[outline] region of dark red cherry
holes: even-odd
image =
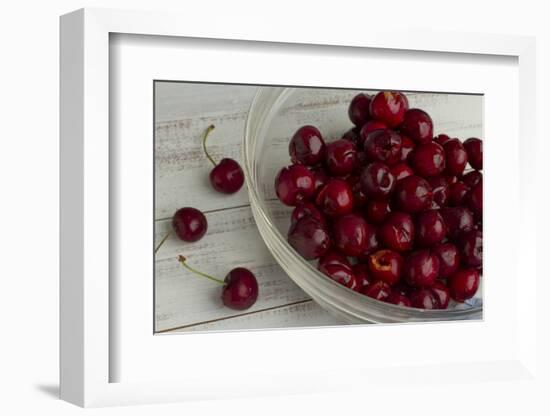
[[[223,281],[212,276],[199,271],[193,268],[186,263],[186,257],[179,255],[178,260],[182,266],[197,275],[211,280],[219,284],[223,285],[221,296],[222,301],[225,306],[237,310],[244,310],[250,308],[256,301],[258,297],[258,283],[256,278],[252,272],[245,268],[240,267],[232,269],[226,276]]]
[[[411,167],[407,164],[403,162],[401,162],[391,167],[391,172],[395,178],[396,181],[398,181],[412,175],[414,175],[414,173]]]
[[[456,239],[460,233],[472,229],[474,226],[474,220],[473,215],[471,211],[464,207],[445,207],[440,210],[440,212],[443,218],[447,227],[447,235],[452,239]]]
[[[329,174],[323,166],[318,166],[310,169],[311,173],[312,173],[314,178],[314,182],[315,194],[317,194],[327,182],[330,178]]]
[[[387,216],[384,222],[380,227],[378,231],[378,237],[383,245],[388,248],[400,252],[409,250],[412,248],[415,234],[415,229],[413,221],[410,215],[402,212],[390,212]]]
[[[340,251],[342,253],[348,256],[358,256],[363,253],[368,242],[368,224],[362,217],[356,214],[349,214],[338,218],[337,218],[333,225],[332,230],[335,245]]]
[[[415,225],[416,233],[416,244],[425,247],[430,247],[441,242],[446,237],[446,226],[443,218],[437,210],[428,210],[417,214]]]
[[[403,275],[406,281],[410,286],[419,288],[433,285],[439,275],[439,258],[426,249],[422,249],[410,253],[405,259],[403,270]]]
[[[327,253],[331,246],[332,242],[328,231],[320,222],[311,217],[304,217],[291,226],[288,233],[288,242],[301,256],[308,260],[316,259]]]
[[[353,202],[354,208],[359,208],[365,205],[367,201],[367,195],[363,192],[361,183],[360,178],[358,174],[351,174],[347,176],[346,180],[352,188],[353,196]]]
[[[365,123],[369,121],[371,117],[369,109],[372,97],[370,95],[363,93],[358,93],[351,101],[348,110],[348,114],[351,121],[358,127],[362,127]]]
[[[353,193],[351,187],[345,180],[339,179],[330,179],[317,195],[316,204],[319,208],[321,212],[330,217],[338,216],[348,214],[352,212],[354,207],[353,204]]]
[[[483,182],[479,181],[467,194],[465,197],[465,201],[467,205],[472,211],[477,219],[481,219],[483,210]]]
[[[482,141],[477,138],[468,138],[464,143],[464,147],[468,155],[468,161],[473,168],[477,170],[483,170],[483,160]]]
[[[409,109],[404,115],[404,120],[400,127],[401,132],[410,138],[418,144],[424,144],[430,142],[433,137],[433,123],[431,118],[425,111],[418,109]]]
[[[358,142],[359,142],[360,134],[360,130],[358,127],[354,127],[346,131],[342,137],[342,139],[344,139],[348,140],[352,142],[357,146],[359,145]]]
[[[351,267],[358,282],[360,290],[372,283],[373,281],[370,275],[370,272],[367,264],[362,263],[358,263]]]
[[[397,182],[395,192],[395,201],[400,210],[410,213],[416,213],[430,208],[432,204],[433,198],[432,188],[426,180],[416,175],[411,175]]]
[[[400,280],[402,272],[403,263],[403,259],[399,253],[389,250],[379,250],[369,256],[368,263],[370,274],[375,280],[383,281],[389,285],[394,285]]]
[[[455,138],[451,140],[446,141],[442,146],[444,150],[445,156],[445,171],[447,175],[453,175],[457,176],[462,175],[468,161],[468,156],[466,151],[463,145],[460,140]]]
[[[401,134],[402,141],[401,152],[401,161],[404,162],[408,161],[408,158],[414,149],[416,145],[414,141],[407,136]]]
[[[375,251],[379,249],[378,232],[377,228],[371,224],[366,223],[366,243],[363,252],[358,256],[357,256],[360,261],[366,261],[369,255]]]
[[[390,205],[388,200],[382,199],[369,201],[365,211],[366,218],[370,223],[375,224],[379,224],[383,222],[387,216],[391,212]]]
[[[175,212],[172,218],[172,228],[179,239],[188,242],[195,242],[201,239],[207,231],[208,227],[207,219],[202,212],[197,209],[190,207],[184,207]]]
[[[325,152],[325,143],[318,129],[313,126],[307,125],[306,126],[300,127],[294,134],[289,143],[289,152],[291,159],[294,164],[302,164],[312,166],[319,164],[324,160]]]
[[[476,293],[478,289],[480,276],[477,270],[471,268],[460,270],[448,277],[448,287],[450,291],[451,298],[458,302],[462,302],[473,297]]]
[[[464,204],[464,199],[470,188],[462,181],[459,181],[449,186],[449,206],[459,206]]]
[[[408,109],[408,101],[405,95],[399,92],[391,91],[383,91],[376,94],[372,99],[370,105],[370,113],[373,118],[384,123],[390,128],[394,128],[402,123],[406,112]]]
[[[293,210],[291,216],[291,225],[295,224],[300,219],[308,216],[313,218],[320,222],[321,224],[326,225],[326,221],[324,217],[314,204],[310,202],[306,202],[296,206]]]
[[[375,281],[375,282],[361,289],[361,293],[367,296],[377,300],[384,301],[388,298],[391,293],[391,287],[386,282],[382,281]]]
[[[470,171],[462,176],[461,180],[470,188],[471,188],[475,187],[478,183],[482,181],[483,177],[482,173],[478,171]]]
[[[449,186],[448,182],[446,178],[442,176],[433,176],[434,177],[425,178],[432,188],[433,197],[433,201],[440,207],[447,206],[450,194]]]
[[[388,129],[377,129],[368,134],[363,143],[363,148],[368,160],[374,162],[382,162],[389,166],[393,165],[400,161],[401,157],[401,136],[395,131]]]
[[[318,266],[318,270],[329,277],[336,282],[353,290],[359,290],[359,282],[354,273],[352,267],[346,258],[341,254],[334,252],[330,252],[319,259]]]
[[[446,278],[457,271],[460,265],[460,258],[457,247],[450,243],[444,243],[437,246],[432,249],[432,253],[438,257],[439,261],[439,278]]]
[[[275,180],[275,188],[277,196],[281,202],[286,205],[293,206],[306,201],[311,197],[312,197],[315,191],[315,179],[313,175],[308,169],[307,167],[300,165],[291,165],[280,170]]]
[[[388,297],[387,296],[386,302],[394,304],[399,306],[410,307],[412,306],[410,300],[407,296],[397,292],[393,291],[392,291]]]
[[[461,256],[462,262],[465,266],[477,268],[482,266],[483,248],[482,232],[475,229],[471,229],[460,234],[457,243],[458,248]]]
[[[447,309],[450,299],[450,293],[448,288],[442,281],[437,281],[432,285],[431,289],[438,301],[439,305],[439,309]]]
[[[211,184],[216,191],[227,194],[232,194],[238,191],[242,186],[244,182],[244,173],[238,162],[233,159],[228,158],[224,158],[217,164],[207,151],[206,144],[207,139],[211,131],[214,130],[214,126],[210,125],[205,131],[203,141],[203,149],[206,156],[214,166],[210,173],[209,177]]]
[[[436,309],[441,309],[441,305],[439,303],[439,297],[429,288],[425,288],[423,289],[415,290],[411,292],[410,296],[411,306],[415,308],[425,309],[429,310]]]
[[[363,190],[368,197],[373,198],[385,198],[393,191],[395,184],[395,179],[390,170],[385,164],[378,162],[373,162],[362,169],[360,176],[360,180]]]
[[[446,164],[445,153],[442,146],[434,142],[429,142],[427,143],[416,146],[414,150],[409,157],[410,157],[410,163],[414,171],[420,176],[427,177],[439,175],[444,171]]]
[[[364,124],[360,131],[360,134],[358,140],[360,144],[359,147],[362,148],[364,142],[369,134],[373,131],[380,129],[386,129],[387,127],[385,123],[375,120],[370,120]]]
[[[439,134],[439,135],[434,137],[433,139],[434,141],[442,146],[448,141],[452,139],[447,135],[445,134]]]
[[[329,170],[333,175],[340,176],[346,175],[352,172],[356,166],[357,160],[357,151],[355,145],[347,139],[339,139],[328,144],[326,151],[326,164]]]

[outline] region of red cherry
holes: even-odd
[[[441,307],[438,296],[434,292],[434,291],[428,288],[423,289],[415,290],[411,292],[410,297],[412,307],[416,308],[432,310],[433,309],[440,309]]]
[[[399,253],[389,250],[380,250],[370,255],[368,259],[368,263],[370,274],[375,280],[383,281],[389,285],[394,285],[400,280],[403,266],[403,259]]]
[[[457,271],[460,265],[460,258],[457,247],[450,243],[444,243],[437,246],[432,249],[432,253],[438,257],[439,261],[439,278],[446,278]]]
[[[315,179],[313,175],[305,166],[299,165],[291,165],[280,170],[275,180],[275,188],[277,196],[285,205],[294,206],[307,200],[315,193]]]
[[[483,160],[482,141],[477,138],[468,138],[464,143],[464,147],[468,155],[468,160],[473,169],[482,170],[483,166]]]
[[[357,160],[357,151],[355,145],[347,139],[340,139],[327,144],[326,157],[326,164],[330,172],[334,175],[339,176],[346,175],[352,172],[356,166]]]
[[[448,141],[452,139],[447,135],[445,134],[439,134],[439,135],[434,137],[433,140],[437,143],[442,146]]]
[[[339,179],[330,179],[317,195],[316,204],[324,214],[330,217],[338,216],[348,214],[352,212],[354,207],[353,204],[353,193],[351,187],[345,180]]]
[[[387,216],[391,211],[389,201],[384,199],[379,200],[373,200],[368,203],[365,211],[366,219],[371,223],[375,224],[379,224],[383,222]]]
[[[363,143],[363,147],[365,151],[368,160],[374,162],[382,162],[389,166],[393,165],[400,161],[401,157],[401,136],[393,130],[387,129],[377,129],[368,134]]]
[[[361,129],[360,132],[358,140],[360,143],[360,147],[362,148],[364,142],[369,134],[373,131],[380,129],[386,129],[387,125],[382,122],[375,120],[371,120],[367,122],[366,122]]]
[[[413,287],[429,287],[435,282],[439,274],[439,259],[428,250],[423,249],[412,252],[406,257],[403,268],[403,274],[407,283]]]
[[[362,169],[360,176],[360,180],[363,190],[368,197],[375,198],[385,198],[393,191],[395,184],[395,179],[390,170],[385,164],[378,162],[373,162]]]
[[[448,182],[445,177],[441,176],[432,176],[434,177],[425,178],[432,188],[433,197],[433,201],[440,207],[446,206],[448,202],[450,195],[450,191]]]
[[[424,144],[418,145],[410,155],[410,162],[413,169],[418,175],[425,177],[435,176],[440,174],[444,171],[446,164],[445,153],[443,147],[434,142],[429,142]]]
[[[302,164],[312,166],[319,164],[323,161],[325,154],[325,143],[318,129],[307,124],[306,126],[300,127],[294,134],[289,143],[289,153],[294,164]]]
[[[337,218],[332,228],[335,245],[342,253],[348,256],[360,256],[364,251],[368,242],[368,224],[362,217],[356,214],[349,214],[338,218]]]
[[[461,179],[464,184],[471,188],[475,187],[477,184],[483,180],[483,176],[481,172],[477,171],[471,171],[463,175]]]
[[[319,258],[328,252],[332,244],[330,236],[326,228],[318,221],[311,217],[304,217],[291,226],[288,233],[288,242],[301,256],[308,260]]]
[[[410,213],[416,213],[430,208],[432,204],[433,198],[432,188],[426,180],[416,175],[411,175],[397,182],[395,192],[395,200],[398,207],[403,211]]]
[[[447,309],[450,299],[450,292],[446,285],[440,281],[436,281],[432,286],[431,289],[438,301],[440,309]]]
[[[463,269],[465,270],[460,270],[448,277],[448,285],[452,299],[458,302],[462,302],[473,297],[477,292],[479,284],[479,272],[474,269]]]
[[[207,219],[201,211],[191,207],[184,207],[176,211],[172,218],[172,229],[178,237],[180,239],[187,242],[195,242],[201,239],[207,231],[208,227]]]
[[[417,214],[415,227],[416,231],[416,242],[419,246],[426,247],[430,247],[441,242],[446,237],[446,226],[442,216],[437,210],[428,210]]]
[[[378,234],[380,240],[384,246],[393,250],[401,252],[409,250],[412,248],[415,234],[415,229],[413,221],[410,215],[402,212],[391,212],[386,218],[383,224],[379,229]]]
[[[407,136],[401,134],[402,141],[401,154],[401,161],[404,162],[408,161],[409,156],[412,152],[414,149],[416,145],[414,141]]]
[[[383,281],[377,281],[361,289],[361,293],[367,296],[377,300],[384,301],[388,298],[391,293],[391,288],[388,284]]]
[[[291,225],[295,224],[299,220],[304,217],[311,217],[315,219],[321,223],[321,224],[326,225],[326,221],[324,217],[314,204],[309,202],[305,202],[295,207],[292,212],[291,217]]]
[[[390,128],[394,128],[402,123],[406,112],[408,109],[408,101],[405,95],[399,92],[391,91],[383,91],[376,94],[372,99],[370,105],[370,113],[373,118],[384,123]]]
[[[372,96],[362,93],[360,93],[351,100],[348,112],[349,117],[353,124],[354,124],[358,127],[362,127],[365,123],[369,121],[371,117],[369,109]]]
[[[461,257],[462,261],[465,266],[478,268],[482,266],[483,245],[482,232],[475,229],[471,229],[460,234],[457,244]]]
[[[461,232],[469,230],[474,227],[474,220],[473,215],[471,211],[464,207],[445,207],[440,210],[440,212],[445,222],[447,229],[447,234],[451,239],[455,239],[459,236]]]
[[[393,176],[394,176],[396,181],[398,181],[412,175],[414,175],[414,171],[412,169],[409,165],[403,162],[402,162],[395,165],[391,168],[391,172]]]
[[[369,273],[369,269],[367,264],[362,263],[358,263],[351,267],[357,279],[359,286],[359,291],[372,283],[372,279]]]
[[[481,219],[483,210],[483,182],[479,181],[467,194],[465,197],[465,201],[467,205],[473,212],[476,218]]]
[[[410,307],[412,306],[410,300],[407,296],[397,292],[393,291],[392,291],[390,295],[387,297],[386,302],[394,304],[399,306]]]
[[[459,181],[449,186],[449,206],[458,206],[463,205],[464,199],[470,188],[462,181]]]
[[[404,115],[404,119],[402,124],[400,127],[401,132],[419,144],[425,144],[431,141],[433,137],[433,122],[430,116],[422,110],[418,109],[409,109]]]
[[[445,170],[446,174],[451,175],[457,176],[462,175],[468,161],[468,156],[466,151],[460,140],[456,139],[452,139],[445,142],[442,146],[444,150],[445,154],[446,166]]]
[[[359,282],[355,275],[351,266],[346,258],[340,254],[335,252],[330,252],[319,259],[318,266],[318,270],[338,283],[347,287],[353,290],[359,290]]]

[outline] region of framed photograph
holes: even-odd
[[[397,378],[401,388],[433,383],[535,380],[536,306],[532,293],[518,287],[536,287],[536,262],[526,261],[536,250],[536,217],[531,215],[535,153],[534,111],[524,111],[535,95],[535,50],[532,38],[473,34],[398,32],[375,26],[366,34],[345,33],[327,40],[323,32],[249,30],[246,37],[234,35],[229,25],[207,30],[189,17],[171,14],[85,9],[61,17],[61,398],[81,406],[156,403],[197,399],[333,391],[360,386],[374,392]],[[349,352],[349,345],[362,346],[361,360]]]

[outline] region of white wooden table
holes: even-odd
[[[186,206],[196,207],[206,214],[209,226],[207,234],[197,243],[185,243],[172,236],[158,250],[155,261],[155,311],[157,332],[212,330],[225,330],[339,325],[343,323],[320,308],[283,272],[273,259],[256,229],[245,186],[236,194],[229,196],[216,193],[209,184],[208,176],[212,166],[203,153],[201,140],[204,131],[209,124],[217,126],[208,139],[208,149],[215,160],[230,156],[242,163],[242,141],[245,118],[256,87],[163,82],[156,83],[155,106],[155,237],[157,245],[170,229],[171,216],[179,208]],[[482,137],[482,97],[439,94],[408,94],[411,105],[426,109],[434,119],[436,130],[463,139],[473,136]],[[223,279],[229,270],[238,266],[247,267],[257,275],[260,291],[258,301],[248,311],[234,311],[224,306],[220,299],[220,286],[206,279],[195,276],[182,267],[176,259],[179,254],[185,255],[192,266]]]

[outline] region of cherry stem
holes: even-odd
[[[174,230],[170,230],[163,238],[157,247],[155,248],[154,253],[155,255],[161,247],[168,238],[172,235],[173,231]]]
[[[209,279],[223,285],[225,282],[219,279],[212,276],[199,271],[193,268],[186,263],[186,259],[187,260],[184,256],[180,255],[179,254],[178,260],[181,264],[183,266],[192,272],[196,274]]]
[[[206,142],[209,135],[212,130],[214,130],[215,126],[214,125],[210,125],[205,131],[202,144],[203,144],[203,149],[206,156],[215,167],[217,164],[213,159],[208,152],[206,148]]]

